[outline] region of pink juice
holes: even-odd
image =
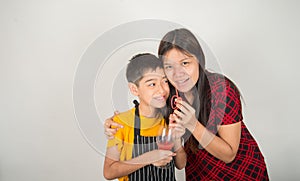
[[[158,144],[157,142],[158,148],[158,149],[167,150],[171,150],[173,148],[174,144],[173,142],[159,142]]]

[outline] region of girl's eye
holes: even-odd
[[[162,81],[164,82],[162,83],[168,83],[168,80],[166,79]]]
[[[184,66],[186,66],[190,63],[188,62],[182,62],[183,67]]]

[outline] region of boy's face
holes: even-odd
[[[133,90],[131,86],[130,90],[134,95],[139,97],[140,105],[149,106],[155,108],[160,108],[164,107],[166,103],[166,99],[168,98],[169,94],[169,90],[168,81],[165,74],[164,75],[164,70],[158,67],[155,71],[151,70],[148,71],[144,73],[143,78],[139,81],[139,85],[138,86],[134,85],[131,85],[134,87]]]

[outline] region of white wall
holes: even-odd
[[[0,1],[0,110],[0,181],[79,180],[104,180],[102,173],[103,155],[93,149],[81,132],[74,115],[72,92],[74,76],[81,57],[90,44],[105,32],[118,25],[141,19],[157,19],[166,20],[180,24],[190,29],[206,42],[217,58],[223,72],[238,85],[245,99],[244,114],[245,122],[258,142],[267,162],[271,180],[295,180],[300,178],[299,136],[297,132],[300,125],[297,113],[300,100],[298,92],[300,74],[298,70],[299,63],[300,1],[272,0],[224,1],[178,1],[148,1],[110,0],[96,1],[46,0],[42,1],[34,0],[20,1]],[[102,114],[112,115],[113,106],[110,111]],[[103,134],[103,130],[99,129],[99,134]],[[183,178],[181,172],[179,181]]]

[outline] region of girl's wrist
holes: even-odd
[[[200,123],[196,118],[193,119],[196,119],[190,122],[193,122],[186,126],[186,128],[193,134],[195,130],[196,130]]]

